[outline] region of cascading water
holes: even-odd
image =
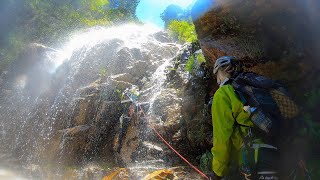
[[[170,42],[165,33],[149,26],[129,25],[108,28],[96,27],[77,34],[63,47],[54,49],[48,48],[38,44],[34,45],[36,49],[41,49],[41,53],[35,54],[39,57],[37,61],[27,61],[28,65],[13,66],[11,71],[6,72],[7,84],[0,86],[3,90],[1,95],[0,114],[1,112],[0,123],[1,151],[3,155],[1,162],[6,165],[15,161],[27,167],[38,165],[46,167],[45,163],[55,163],[70,166],[99,160],[106,161],[114,161],[114,155],[113,142],[118,130],[120,116],[128,110],[126,105],[121,104],[121,93],[126,89],[136,85],[141,90],[139,101],[151,104],[148,113],[151,117],[146,121],[161,119],[156,107],[153,102],[159,98],[166,79],[166,70],[179,51],[182,46]],[[152,144],[148,137],[152,132],[146,129],[142,134],[144,140],[140,142],[145,148],[163,151],[162,147]],[[139,165],[148,165],[141,157],[147,156],[143,150],[137,150],[136,155],[141,160]],[[159,157],[147,157],[148,161],[159,163]],[[41,172],[36,174],[39,179],[46,177],[46,172]],[[131,162],[132,169],[139,168]]]

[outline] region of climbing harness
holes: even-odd
[[[278,172],[274,171],[258,171],[257,163],[258,163],[260,151],[261,148],[273,150],[271,151],[276,151],[279,149],[278,148],[268,144],[260,143],[255,143],[254,136],[252,132],[252,127],[247,126],[239,124],[235,119],[235,126],[238,127],[239,132],[241,137],[243,140],[243,146],[244,146],[241,151],[243,162],[242,166],[240,167],[240,171],[244,178],[244,179],[248,180],[253,179],[257,179],[255,178],[262,179],[269,178],[278,179],[278,175],[277,177]],[[247,135],[244,134],[241,129],[241,125],[243,127],[247,127],[248,129]]]

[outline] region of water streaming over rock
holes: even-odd
[[[166,166],[165,151],[167,151],[146,125],[152,123],[156,124],[163,123],[164,119],[179,119],[181,115],[181,100],[176,89],[168,87],[168,71],[181,49],[181,45],[171,43],[166,33],[150,26],[130,25],[124,25],[116,27],[107,28],[101,27],[95,27],[76,34],[64,46],[54,49],[38,44],[30,45],[17,63],[0,76],[7,81],[1,84],[0,123],[1,158],[4,163],[24,165],[25,167],[42,166],[36,176],[40,179],[49,175],[43,169],[50,168],[48,164],[71,166],[97,161],[112,164],[116,161],[132,168],[137,172],[139,168],[144,167],[155,169]],[[148,117],[137,117],[129,122],[129,129],[126,129],[125,144],[119,152],[115,152],[115,146],[119,141],[119,117],[129,111],[129,105],[120,101],[124,99],[123,92],[135,86],[140,90],[139,103],[147,104],[146,113]],[[189,77],[182,73],[181,82],[187,83]],[[138,125],[131,122],[137,121]]]

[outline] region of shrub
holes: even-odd
[[[198,53],[200,54],[197,54],[197,58],[198,64],[201,64],[206,62],[205,58],[202,53]]]
[[[10,37],[0,49],[0,73],[11,63],[15,60],[17,56],[25,46],[33,42],[43,43],[49,46],[57,44],[59,40],[64,40],[68,37],[67,34],[75,29],[80,29],[98,25],[109,25],[121,21],[136,21],[135,10],[140,0],[80,0],[75,4],[68,1],[59,1],[59,3],[55,0],[30,0],[26,1],[10,1],[7,8],[14,12],[11,16],[13,29],[2,32],[4,37]],[[18,11],[16,7],[20,7],[22,8]]]
[[[191,55],[187,62],[185,68],[185,70],[189,72],[191,75],[193,71],[194,61],[195,59],[193,54],[192,57]]]
[[[169,24],[168,29],[169,34],[172,38],[179,39],[177,40],[181,43],[190,42],[195,42],[197,41],[197,37],[194,24],[190,24],[189,22],[185,21],[180,21],[174,20]]]

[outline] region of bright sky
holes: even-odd
[[[164,27],[164,22],[161,20],[160,15],[166,8],[168,6],[172,4],[174,4],[178,5],[183,8],[185,8],[192,4],[196,0],[140,0],[140,2],[137,8],[136,13],[139,20],[145,23],[149,23],[153,24],[162,28]]]

